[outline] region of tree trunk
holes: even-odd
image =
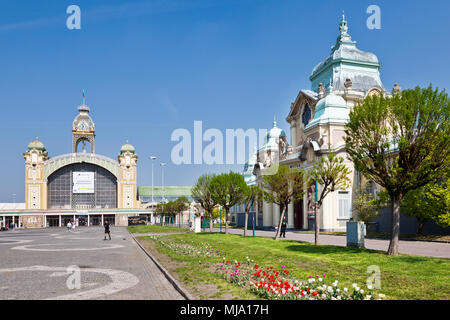
[[[229,214],[228,210],[230,209],[226,208],[225,209],[225,234],[228,234],[228,212]]]
[[[280,218],[278,226],[276,235],[274,239],[275,240],[277,240],[279,237],[281,229],[282,222],[286,211],[287,206],[283,206],[283,209],[281,215],[280,213]]]
[[[398,254],[399,237],[400,231],[400,208],[401,196],[395,196],[391,198],[392,200],[392,226],[391,239],[389,245],[388,252],[387,250],[388,255],[395,256],[399,255]]]
[[[213,216],[212,211],[209,216],[210,218],[210,232],[213,232]]]
[[[244,229],[244,237],[246,237],[248,224],[248,210],[245,209],[245,214]]]
[[[315,205],[315,241],[315,245],[318,245],[319,243],[320,224],[320,206],[316,204]]]
[[[417,229],[417,233],[418,235],[422,235],[423,233],[423,228],[425,224],[427,221],[427,219],[425,219],[417,218],[418,224]]]

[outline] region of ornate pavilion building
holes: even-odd
[[[347,158],[344,139],[345,135],[344,128],[349,119],[349,112],[357,102],[374,93],[390,96],[381,81],[379,72],[381,65],[375,54],[359,50],[348,32],[348,26],[343,13],[339,28],[339,34],[329,56],[314,68],[310,77],[311,89],[301,89],[292,103],[286,120],[290,125],[290,146],[286,140],[286,134],[274,124],[270,131],[263,147],[258,150],[253,158],[246,163],[243,174],[246,180],[262,187],[262,176],[271,168],[272,164],[278,162],[293,168],[309,171],[315,162],[326,156],[331,152],[343,157],[347,166],[352,172],[350,178],[352,183],[348,190],[337,190],[329,194],[320,209],[321,230],[345,230],[346,223],[351,217],[352,194],[361,182],[361,178]],[[313,185],[304,185],[305,194],[303,200],[290,204],[286,213],[289,228],[304,229],[312,229],[314,221],[315,190]],[[258,217],[255,224],[260,227],[270,228],[278,225],[280,210],[279,205],[264,202],[257,205]],[[399,93],[400,87],[396,84],[393,91]],[[235,216],[235,220],[239,225],[240,218]]]
[[[0,212],[7,222],[13,222],[18,226],[27,228],[53,226],[64,226],[69,221],[78,221],[79,225],[102,225],[106,219],[112,224],[121,225],[128,225],[128,216],[145,215],[150,214],[149,210],[139,209],[140,205],[137,196],[137,165],[138,157],[133,146],[127,143],[122,146],[116,160],[95,153],[95,125],[89,113],[91,109],[83,103],[78,109],[78,113],[72,124],[72,153],[57,156],[50,158],[45,146],[38,138],[30,143],[24,155],[25,163],[25,209],[6,212]],[[86,143],[90,145],[90,149],[86,151]]]

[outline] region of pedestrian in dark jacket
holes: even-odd
[[[287,226],[287,224],[286,217],[283,217],[282,224],[281,223],[281,228],[280,237],[281,237],[285,238],[285,234]]]
[[[106,237],[107,235],[109,236],[109,240],[111,240],[110,231],[110,225],[107,220],[104,225],[105,231],[104,241],[105,239],[106,241]]]

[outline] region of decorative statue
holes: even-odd
[[[308,197],[307,195],[308,201],[308,213],[312,214],[314,213],[315,205],[315,184],[313,183],[308,190]]]
[[[286,137],[284,136],[280,139],[279,140],[279,150],[280,160],[282,160],[286,159],[287,151],[286,145],[287,147]]]

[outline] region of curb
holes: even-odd
[[[167,279],[180,294],[187,300],[196,300],[184,289],[183,289],[176,279],[173,278],[170,274],[156,259],[153,255],[144,248],[134,236],[134,235],[129,232],[129,233],[133,239],[137,244],[150,259],[151,259],[164,275]]]

